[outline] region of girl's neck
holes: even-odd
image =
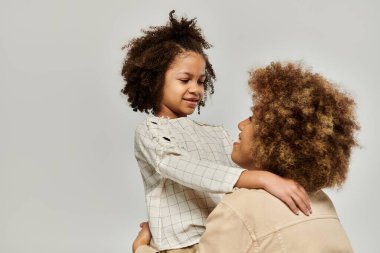
[[[160,111],[162,112],[158,112],[154,114],[154,116],[163,118],[174,119],[180,118],[187,117],[187,115],[183,115],[177,114],[171,111],[169,112],[164,112]]]
[[[153,116],[161,118],[170,119],[174,119],[187,118],[187,115],[183,116],[175,116],[163,114],[161,114],[155,113],[157,114],[153,114]]]

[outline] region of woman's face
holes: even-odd
[[[254,138],[254,132],[252,120],[252,116],[238,123],[238,127],[240,131],[239,138],[233,145],[233,150],[231,155],[231,159],[238,165],[243,168],[248,169],[254,169],[254,165],[252,159],[252,149]]]

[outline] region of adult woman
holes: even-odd
[[[239,139],[234,145],[231,157],[236,164],[247,169],[265,168],[270,172],[297,181],[307,190],[312,204],[313,212],[310,216],[292,214],[282,202],[262,190],[237,189],[232,194],[226,194],[222,201],[207,218],[206,229],[199,243],[199,252],[346,252],[353,252],[349,241],[340,223],[332,203],[326,194],[320,190],[326,187],[342,186],[346,178],[351,150],[356,144],[353,132],[358,129],[354,114],[354,101],[347,95],[337,89],[323,77],[304,69],[299,65],[291,63],[285,64],[273,63],[265,68],[258,69],[251,73],[249,84],[253,92],[254,104],[252,108],[253,116],[239,123],[240,134]],[[152,248],[140,247],[137,252],[155,252]],[[146,234],[146,227],[143,228],[142,235]]]

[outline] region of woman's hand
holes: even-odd
[[[262,171],[262,177],[263,189],[269,193],[273,195],[284,202],[294,213],[298,215],[300,210],[307,216],[312,212],[309,197],[307,193],[303,187],[298,183],[293,180],[284,178],[267,171]]]
[[[151,239],[151,233],[150,231],[148,222],[144,222],[140,224],[140,226],[141,230],[139,232],[135,240],[134,240],[132,248],[133,252],[134,253],[137,249],[140,246],[145,245],[149,245],[149,243]]]

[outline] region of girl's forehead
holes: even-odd
[[[204,58],[201,54],[195,52],[189,51],[185,52],[184,52],[176,56],[175,57],[169,68],[181,67],[183,66],[202,65],[205,69],[206,62]]]
[[[174,63],[176,61],[181,61],[191,58],[201,58],[204,62],[204,56],[199,53],[192,51],[186,51],[176,55],[174,59]]]

